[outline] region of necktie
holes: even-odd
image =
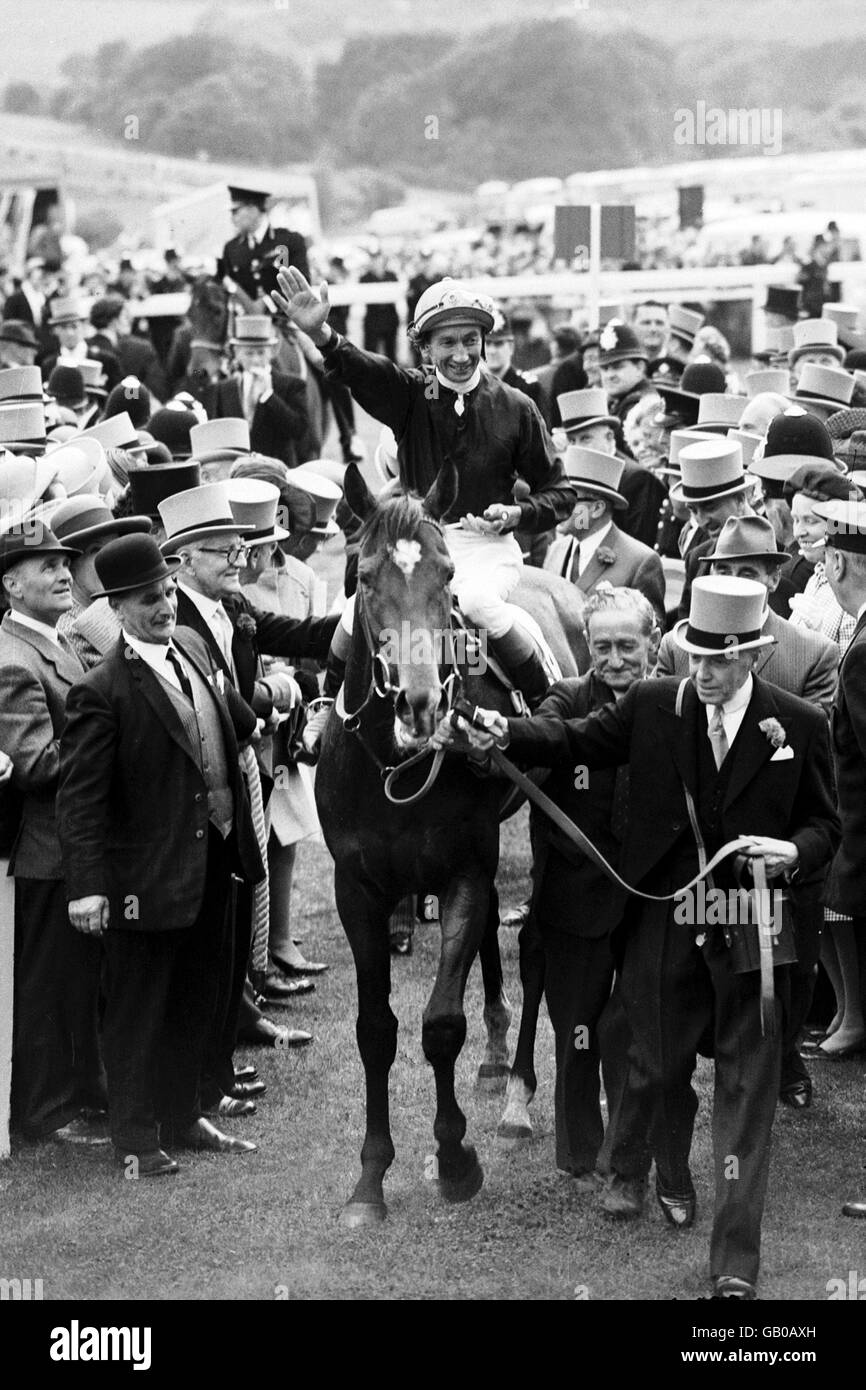
[[[245,417],[249,423],[252,423],[253,417],[255,412],[257,401],[255,394],[255,388],[256,384],[254,378],[250,375],[244,373],[243,380],[243,408]]]
[[[724,726],[722,706],[713,706],[713,714],[709,723],[708,732],[717,769],[720,768],[729,750],[729,746]]]
[[[230,620],[220,604],[215,611],[214,615],[217,639],[221,650],[229,669],[233,668],[232,650],[233,628]]]
[[[580,543],[574,540],[571,558],[570,571],[570,578],[572,583],[577,583],[579,576],[580,554]]]
[[[182,664],[179,655],[176,650],[169,646],[167,653],[167,659],[175,673],[178,679],[181,691],[188,700],[193,703],[192,691],[190,683]]]
[[[457,393],[454,405],[454,410],[457,415],[462,417],[465,410],[465,404],[463,395],[461,393]]]

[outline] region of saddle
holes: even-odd
[[[456,600],[452,606],[452,629],[461,633],[465,651],[465,664],[470,669],[480,664],[483,654],[486,669],[508,694],[516,715],[525,716],[531,712],[524,694],[514,680],[505,663],[488,642],[485,650],[481,634],[478,628],[469,624]],[[532,642],[551,684],[562,678],[560,667],[536,620],[522,609],[511,605],[515,620]]]

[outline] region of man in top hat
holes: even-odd
[[[808,318],[800,321],[793,328],[793,344],[788,355],[788,361],[795,385],[799,383],[804,367],[810,363],[818,366],[839,367],[844,360],[845,352],[838,342],[838,331],[835,323],[825,318]]]
[[[794,403],[801,406],[809,413],[825,422],[833,415],[850,405],[856,384],[853,376],[844,369],[808,363],[802,368],[793,397]]]
[[[833,502],[815,504],[814,510],[827,521],[824,571],[838,604],[856,619],[856,628],[841,663],[832,723],[832,741],[836,778],[836,792],[843,833],[827,878],[824,901],[830,908],[853,917],[855,926],[860,929],[861,953],[866,895],[866,694],[866,503]],[[866,1219],[866,1199],[848,1201],[842,1210],[846,1216]]]
[[[4,319],[0,326],[0,369],[22,365],[29,366],[33,365],[40,346],[32,325],[25,320]]]
[[[244,305],[245,311],[254,313],[259,302],[276,287],[276,273],[280,266],[291,265],[297,267],[305,277],[309,276],[306,242],[299,233],[282,228],[273,228],[267,215],[268,193],[231,186],[228,190],[235,236],[226,242],[217,264],[216,277],[223,282],[229,280],[232,287],[240,288],[248,303]]]
[[[233,417],[245,420],[249,427],[251,448],[256,452],[279,459],[292,469],[299,461],[296,447],[309,431],[305,381],[299,376],[273,371],[272,360],[278,341],[271,319],[265,315],[238,315],[232,347],[237,373],[223,380],[212,382],[205,392],[204,401],[210,420]]]
[[[153,537],[134,533],[111,541],[96,557],[97,576],[120,621],[121,633],[110,655],[76,685],[69,698],[58,799],[69,918],[77,940],[103,943],[107,969],[103,1038],[108,1078],[111,1137],[125,1177],[138,1178],[175,1173],[178,1166],[165,1150],[175,1145],[225,1154],[254,1151],[256,1145],[224,1134],[202,1115],[201,1084],[205,1047],[224,985],[225,961],[231,953],[231,874],[252,885],[264,875],[238,760],[238,745],[256,733],[256,717],[220,675],[200,637],[176,628],[176,559],[164,559]]]
[[[20,818],[9,867],[15,879],[15,1001],[12,1096],[12,1126],[34,1141],[52,1137],[73,1142],[98,1142],[102,1136],[93,1112],[105,1107],[97,1038],[97,1011],[100,961],[97,945],[69,931],[55,804],[59,771],[59,747],[69,692],[85,671],[56,625],[72,603],[69,563],[79,552],[61,544],[45,525],[22,525],[0,533],[0,581],[8,609],[0,626],[0,745],[14,763],[13,785],[20,799]]]
[[[622,699],[578,721],[543,715],[523,720],[481,711],[486,734],[460,722],[472,745],[485,751],[494,741],[526,766],[630,767],[629,809],[619,868],[628,882],[646,893],[677,895],[673,902],[631,901],[622,935],[621,989],[633,1040],[628,1084],[617,1119],[611,1154],[612,1179],[601,1203],[612,1216],[638,1216],[643,1210],[650,1162],[656,1159],[656,1194],[666,1220],[680,1230],[694,1224],[696,1204],[689,1159],[697,1100],[691,1084],[698,1050],[708,1035],[713,1043],[715,1078],[713,1109],[715,1204],[710,1250],[714,1297],[744,1300],[755,1298],[771,1136],[780,1073],[786,970],[778,967],[763,977],[735,946],[735,936],[757,947],[754,917],[731,890],[752,883],[750,862],[760,856],[769,882],[796,899],[821,885],[840,834],[834,806],[827,721],[821,711],[769,684],[753,672],[761,652],[774,640],[761,630],[767,592],[762,585],[732,577],[697,578],[687,620],[677,626],[677,641],[689,655],[689,678],[637,681]],[[731,840],[742,840],[737,861],[729,854],[713,872],[715,912],[699,892],[677,893],[715,853]],[[455,741],[448,722],[436,737]]]
[[[698,529],[685,555],[685,577],[679,612],[681,618],[688,615],[691,584],[697,573],[702,556],[710,552],[716,537],[729,517],[754,515],[751,497],[754,486],[753,480],[745,473],[742,446],[738,441],[721,436],[717,442],[708,438],[685,446],[679,451],[680,480],[670,488],[671,502],[685,504]]]
[[[704,322],[704,314],[688,310],[679,305],[671,304],[668,310],[669,331],[662,356],[672,373],[676,376],[676,364],[680,364],[683,369],[688,361],[693,350],[697,333]],[[651,364],[652,375],[656,364]]]
[[[84,430],[94,420],[98,410],[98,404],[90,398],[85,388],[84,377],[80,368],[58,363],[53,369],[46,383],[46,393],[63,409],[71,411],[79,428]]]
[[[75,296],[62,296],[51,300],[49,325],[58,347],[57,351],[50,353],[42,359],[41,366],[44,380],[48,381],[55,366],[60,365],[79,367],[84,360],[98,360],[104,368],[109,391],[115,386],[123,375],[118,359],[110,345],[88,340],[85,333],[88,317],[81,302]]]
[[[203,483],[227,481],[235,462],[251,455],[250,428],[249,422],[241,417],[218,417],[195,425],[190,431],[190,439],[192,454],[201,466]]]
[[[599,335],[599,362],[602,385],[608,397],[608,411],[622,421],[631,408],[642,395],[652,392],[654,388],[647,379],[647,354],[634,330],[617,319],[611,319]]]
[[[766,327],[770,329],[785,328],[798,322],[800,309],[800,291],[798,286],[768,285],[766,298],[763,310]]]
[[[660,558],[651,548],[622,531],[614,522],[614,514],[626,512],[627,501],[619,490],[624,464],[616,457],[577,445],[570,445],[564,456],[564,468],[575,489],[573,512],[557,529],[559,534],[549,548],[543,567],[570,580],[585,594],[591,594],[602,580],[615,587],[630,587],[643,593],[652,605],[659,627],[665,626],[665,580]]]

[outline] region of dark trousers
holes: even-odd
[[[142,931],[109,928],[105,938],[107,1000],[104,1021],[104,1045],[109,1091],[109,1110],[113,1143],[122,1153],[142,1153],[173,1142],[174,1137],[190,1126],[201,1114],[200,1082],[206,1043],[213,1027],[221,988],[229,888],[229,873],[220,836],[210,828],[204,896],[194,925],[180,930]]]
[[[541,933],[545,956],[545,997],[555,1037],[556,1070],[555,1105],[556,1161],[559,1170],[578,1173],[594,1170],[604,1136],[604,1127],[600,1104],[600,1065],[603,1055],[600,1043],[600,1021],[610,998],[614,969],[609,936],[590,938],[551,929],[542,922]]]
[[[100,941],[77,932],[69,922],[64,884],[61,880],[15,879],[14,1004],[11,1107],[13,1127],[31,1138],[43,1138],[72,1120],[84,1106],[100,1108],[105,1106],[105,1084],[99,1057],[98,1034],[98,1003],[101,961]]]
[[[794,926],[798,961],[788,968],[789,1006],[787,1010],[783,1043],[781,1086],[783,1090],[800,1081],[810,1081],[810,1074],[799,1052],[802,1031],[810,1012],[816,981],[816,970],[819,959],[823,921],[823,908],[819,905],[807,905],[794,911]]]
[[[252,930],[253,891],[251,885],[233,880],[231,884],[228,911],[224,916],[217,1000],[205,1048],[202,1102],[207,1109],[223,1096],[229,1094],[234,1083],[233,1054],[236,1046],[249,960]],[[227,857],[227,849],[223,845],[222,854]]]
[[[627,934],[622,975],[623,999],[633,1036],[635,1066],[629,1069],[629,1092],[623,1097],[621,1142],[613,1144],[612,1168],[626,1177],[640,1149],[640,1135],[649,1114],[649,1140],[661,1189],[674,1196],[693,1192],[689,1161],[697,1099],[691,1083],[700,1041],[711,1027],[714,1042],[715,1080],[712,1123],[715,1176],[715,1210],[710,1252],[710,1275],[731,1274],[754,1282],[758,1274],[761,1224],[769,1171],[770,1139],[780,1079],[782,1042],[782,1003],[777,997],[775,1036],[761,1037],[759,1006],[759,972],[735,975],[721,931],[711,932],[703,948],[698,948],[689,928],[661,918],[663,913],[650,909]],[[785,969],[776,972],[778,987],[786,990]]]
[[[332,408],[340,445],[345,460],[349,450],[352,436],[355,432],[354,404],[349,388],[340,382],[329,380],[323,372],[313,371],[321,393],[324,417],[328,406]],[[323,436],[326,432],[327,419],[323,418]]]

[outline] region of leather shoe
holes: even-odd
[[[298,1046],[312,1041],[312,1035],[302,1030],[293,1030],[277,1026],[270,1019],[263,1017],[257,1021],[253,1027],[239,1035],[242,1041],[256,1045],[263,1045],[273,1047]]]
[[[252,1100],[238,1099],[231,1096],[222,1096],[216,1105],[208,1107],[203,1113],[207,1118],[238,1118],[256,1113],[256,1105]]]
[[[263,988],[263,996],[266,1002],[281,1004],[295,996],[310,993],[316,989],[312,981],[304,977],[293,979],[283,979],[274,973],[266,978]]]
[[[260,1080],[235,1082],[230,1091],[230,1096],[237,1100],[244,1101],[263,1094],[267,1088],[265,1083]]]
[[[290,980],[302,979],[308,976],[321,974],[329,969],[329,964],[321,962],[317,963],[304,960],[299,964],[292,964],[274,955],[271,959],[273,964],[282,976]]]
[[[847,1217],[857,1219],[866,1219],[866,1201],[851,1201],[845,1203],[842,1208],[842,1214]]]
[[[81,1113],[67,1124],[53,1131],[48,1137],[57,1142],[92,1146],[107,1145],[110,1141],[107,1119],[104,1114],[95,1118],[90,1118]]]
[[[251,1081],[256,1080],[258,1076],[258,1071],[256,1067],[250,1064],[243,1066],[234,1069],[234,1079],[235,1083]]]
[[[696,1198],[695,1194],[683,1196],[669,1196],[662,1192],[656,1183],[656,1195],[657,1201],[667,1222],[676,1229],[687,1229],[694,1225],[696,1214]]]
[[[782,1103],[792,1108],[801,1109],[809,1107],[812,1102],[812,1085],[809,1080],[801,1079],[783,1087],[780,1091],[779,1098]]]
[[[124,1168],[124,1176],[133,1179],[164,1176],[177,1174],[179,1169],[177,1162],[161,1149],[143,1152],[139,1154],[125,1153],[119,1149],[115,1149],[116,1163]]]
[[[757,1298],[756,1290],[754,1284],[744,1279],[735,1276],[721,1275],[715,1277],[713,1281],[714,1288],[713,1299],[731,1299],[741,1301],[751,1301]]]
[[[624,1178],[614,1174],[600,1196],[600,1204],[605,1213],[617,1219],[631,1219],[641,1216],[643,1212],[647,1188],[647,1181],[646,1177]]]
[[[176,1141],[179,1147],[222,1153],[241,1153],[254,1152],[258,1149],[255,1143],[228,1135],[219,1130],[202,1116],[190,1128],[178,1136]]]

